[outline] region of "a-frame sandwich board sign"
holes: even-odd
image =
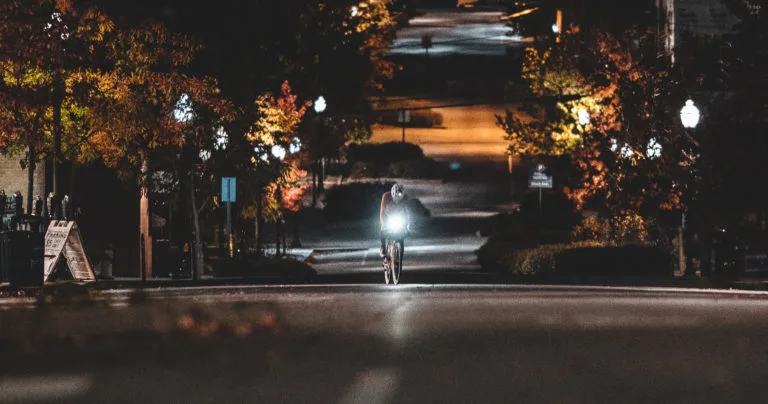
[[[67,267],[74,280],[81,281],[95,281],[95,276],[84,250],[81,236],[78,227],[74,221],[52,221],[49,225],[45,238],[44,253],[44,281],[48,282],[53,273],[60,258],[63,256],[66,261]]]

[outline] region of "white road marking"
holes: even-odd
[[[3,378],[0,382],[0,399],[11,401],[60,401],[64,399],[72,398],[85,395],[91,387],[93,383],[92,379],[90,375],[62,375],[60,376],[43,376],[8,378]]]
[[[346,393],[339,402],[341,404],[381,404],[389,402],[396,393],[399,382],[399,373],[396,369],[388,368],[378,368],[367,370],[359,374]]]

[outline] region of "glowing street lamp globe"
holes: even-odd
[[[625,144],[625,145],[621,147],[620,153],[622,157],[626,158],[630,158],[634,155],[634,151],[630,146]]]
[[[578,111],[578,120],[581,126],[585,126],[589,124],[590,122],[590,116],[587,110],[581,107]]]
[[[685,105],[680,112],[680,116],[682,123],[685,128],[695,128],[700,120],[700,113],[699,109],[695,106],[693,101],[689,99],[686,101]]]
[[[284,147],[280,145],[275,145],[271,147],[271,152],[274,157],[280,160],[284,160],[286,153],[286,151]]]
[[[192,108],[192,103],[187,93],[183,93],[180,97],[175,106],[173,113],[175,120],[180,123],[186,123],[190,121],[194,118],[194,112]]]
[[[227,133],[223,127],[219,126],[216,131],[215,136],[216,148],[219,150],[226,150],[228,145],[229,137]]]
[[[314,109],[316,113],[321,113],[325,110],[327,106],[325,98],[323,96],[319,96],[315,102],[314,103]]]
[[[648,143],[646,152],[646,156],[651,159],[655,159],[661,157],[662,151],[662,147],[655,138],[651,138]]]
[[[293,154],[298,153],[301,149],[301,145],[302,147],[301,141],[298,137],[294,137],[293,141],[289,146],[289,153]]]

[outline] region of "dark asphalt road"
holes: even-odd
[[[499,403],[520,402],[563,403],[631,403],[664,402],[684,403],[763,402],[768,365],[768,295],[760,293],[687,291],[663,289],[421,285],[348,285],[340,286],[249,287],[210,289],[155,289],[147,291],[148,302],[123,306],[130,291],[115,291],[106,295],[121,307],[99,314],[76,305],[54,306],[45,311],[24,309],[35,315],[56,310],[67,312],[55,321],[86,321],[94,331],[109,320],[128,323],[137,310],[170,312],[171,308],[193,303],[205,309],[261,307],[274,313],[274,321],[244,338],[218,333],[202,337],[179,333],[161,334],[127,328],[119,335],[97,332],[77,346],[43,338],[31,354],[4,347],[0,356],[0,402],[135,403],[197,403],[230,402],[257,403]],[[0,311],[0,321],[9,319],[9,311]]]

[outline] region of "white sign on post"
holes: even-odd
[[[531,176],[529,180],[529,187],[534,188],[553,188],[553,180],[552,176],[549,176],[542,172],[534,172]]]
[[[409,123],[411,120],[411,111],[406,109],[407,110],[402,110],[398,112],[398,123]]]
[[[236,177],[222,177],[222,202],[236,202]]]
[[[91,280],[95,280],[95,276],[85,253],[82,243],[82,239],[75,221],[52,221],[49,226],[45,236],[44,255],[44,281],[48,282],[62,255],[65,259],[69,270],[73,278],[78,281]]]

